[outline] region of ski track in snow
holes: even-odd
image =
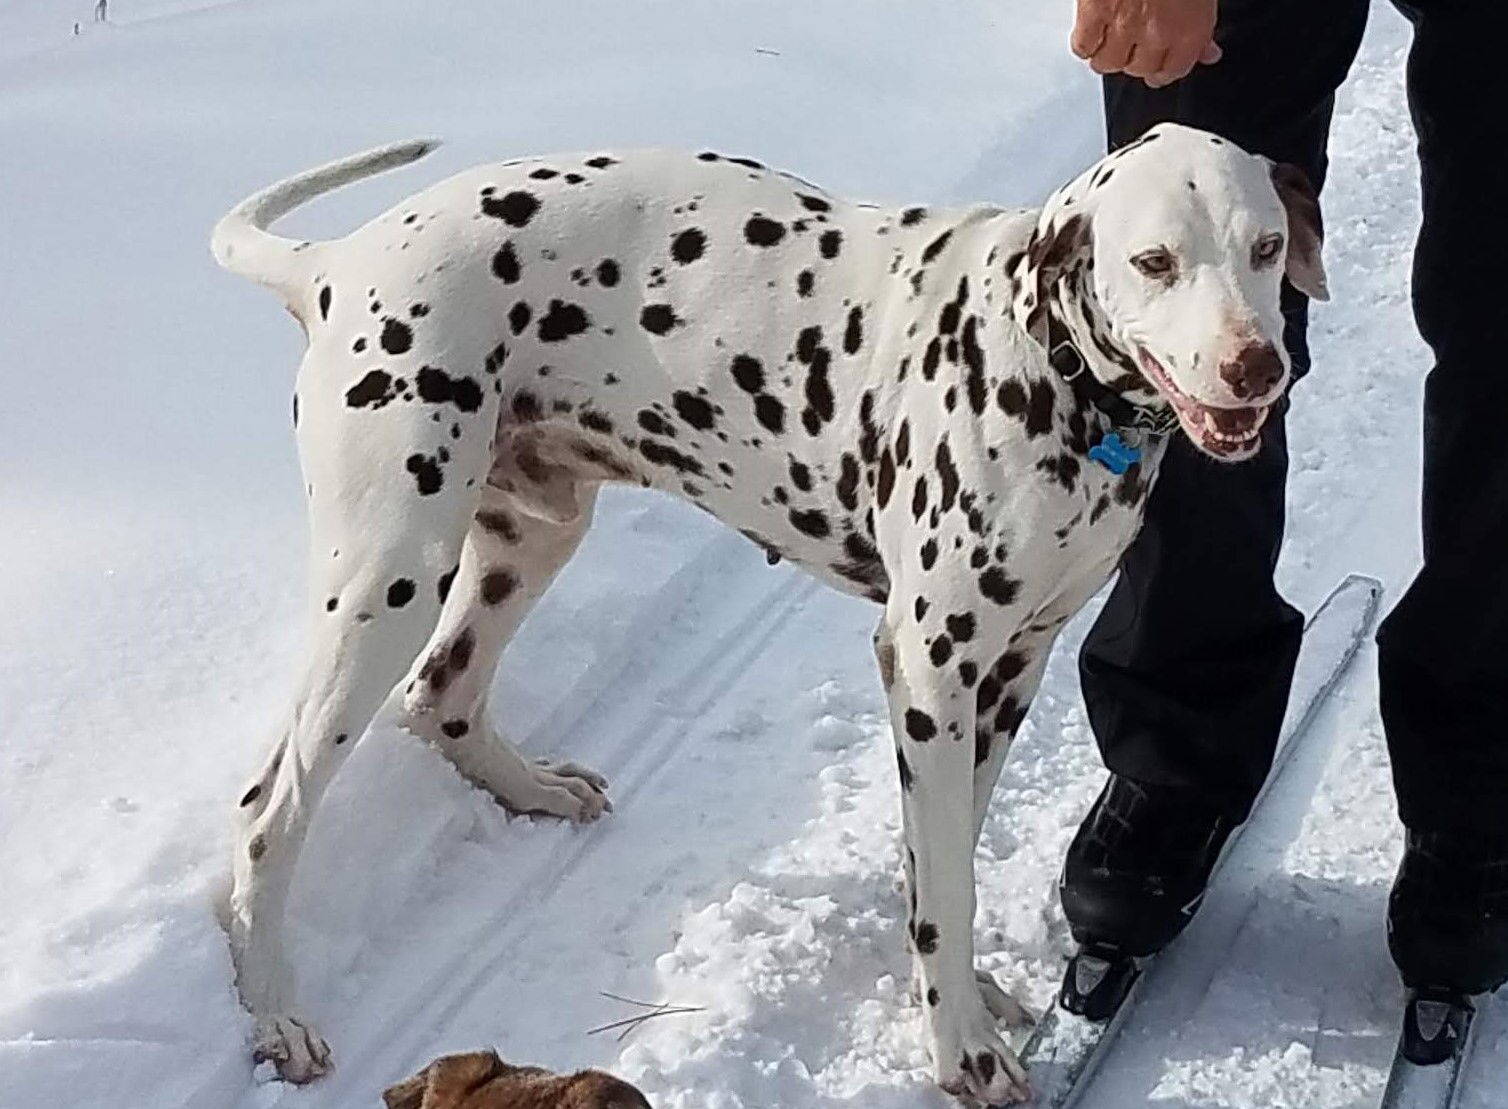
[[[616,1069],[664,1109],[920,1109],[951,1104],[931,1087],[905,949],[893,756],[869,644],[873,607],[825,590],[697,514],[654,496],[610,490],[583,551],[535,613],[498,680],[504,728],[534,753],[578,758],[610,776],[617,811],[588,829],[509,819],[419,745],[380,720],[355,752],[319,813],[295,887],[289,928],[307,1010],[335,1046],[338,1070],[308,1090],[253,1079],[211,899],[228,847],[228,801],[259,754],[295,659],[301,574],[292,456],[282,413],[296,349],[265,295],[211,279],[203,242],[212,219],[250,186],[345,150],[435,128],[457,136],[443,170],[507,151],[644,143],[741,147],[842,190],[903,199],[1033,201],[1093,157],[1099,134],[1094,85],[1063,51],[1064,19],[1024,0],[976,0],[944,27],[909,4],[764,5],[704,18],[685,0],[612,17],[587,4],[485,6],[438,30],[397,0],[208,7],[119,0],[120,33],[36,47],[0,79],[0,132],[33,163],[76,166],[66,182],[42,169],[0,180],[0,204],[38,212],[0,276],[0,296],[31,311],[15,364],[77,364],[89,394],[55,426],[7,426],[0,461],[32,479],[0,493],[20,538],[1,556],[0,871],[12,895],[0,913],[0,1106],[358,1107],[438,1053],[494,1044],[510,1060]],[[1384,900],[1399,847],[1369,649],[1247,838],[1255,842],[1102,1073],[1083,1109],[1363,1109],[1379,1096],[1402,999],[1381,931]],[[1405,24],[1380,7],[1353,79],[1340,98],[1326,211],[1334,302],[1315,311],[1315,370],[1295,396],[1290,538],[1280,573],[1293,600],[1310,608],[1346,570],[1377,573],[1396,595],[1416,565],[1418,401],[1428,360],[1407,313],[1407,258],[1417,217],[1412,144],[1400,90]],[[1053,890],[1064,847],[1103,779],[1078,696],[1072,655],[1090,614],[1071,623],[998,789],[978,854],[980,960],[1010,992],[1043,1009],[1071,946]],[[293,221],[326,236],[440,173],[432,166],[334,198]],[[1508,1004],[1487,1012],[1465,1109],[1499,1109],[1508,1067]],[[20,277],[69,252],[114,268],[79,329],[74,295]],[[585,1030],[634,1013],[599,991],[702,1008],[649,1021],[623,1042]],[[44,411],[52,388],[27,377],[11,412]],[[36,32],[42,6],[24,2],[0,27]],[[331,56],[331,38],[354,26],[364,31]],[[408,82],[387,78],[375,58],[409,69]],[[68,282],[99,280],[65,259]]]

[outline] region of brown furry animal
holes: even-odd
[[[652,1109],[639,1090],[601,1071],[585,1070],[564,1077],[538,1067],[518,1067],[503,1062],[494,1050],[449,1055],[436,1060],[413,1077],[388,1089],[383,1095],[387,1109]]]

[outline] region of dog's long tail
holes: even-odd
[[[320,195],[372,175],[411,164],[437,148],[438,140],[422,139],[388,145],[321,166],[276,183],[241,202],[217,223],[211,238],[211,248],[218,262],[226,269],[273,288],[291,303],[307,290],[301,289],[306,267],[298,263],[305,245],[268,232],[270,225],[295,208]]]

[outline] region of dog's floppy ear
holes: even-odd
[[[417,1074],[387,1089],[382,1095],[386,1109],[422,1109],[425,1092],[428,1086],[428,1077],[431,1069],[427,1067]]]
[[[453,1109],[469,1094],[499,1074],[506,1067],[494,1051],[484,1051],[446,1056],[429,1065],[413,1077],[388,1089],[383,1095],[387,1109]]]
[[[1025,320],[1028,332],[1045,345],[1048,302],[1053,286],[1069,269],[1085,260],[1091,246],[1091,220],[1086,212],[1065,206],[1053,218],[1044,220],[1033,233],[1027,245],[1026,260],[1027,266],[1021,288],[1018,292],[1024,312],[1019,315]]]
[[[1271,181],[1286,211],[1288,231],[1285,275],[1293,286],[1313,299],[1326,302],[1330,297],[1322,258],[1323,229],[1318,197],[1306,173],[1294,165],[1276,162],[1271,169]]]

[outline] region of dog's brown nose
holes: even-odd
[[[1265,397],[1281,382],[1285,372],[1282,360],[1276,349],[1271,344],[1255,343],[1244,347],[1236,358],[1223,364],[1220,369],[1220,375],[1238,399]]]

